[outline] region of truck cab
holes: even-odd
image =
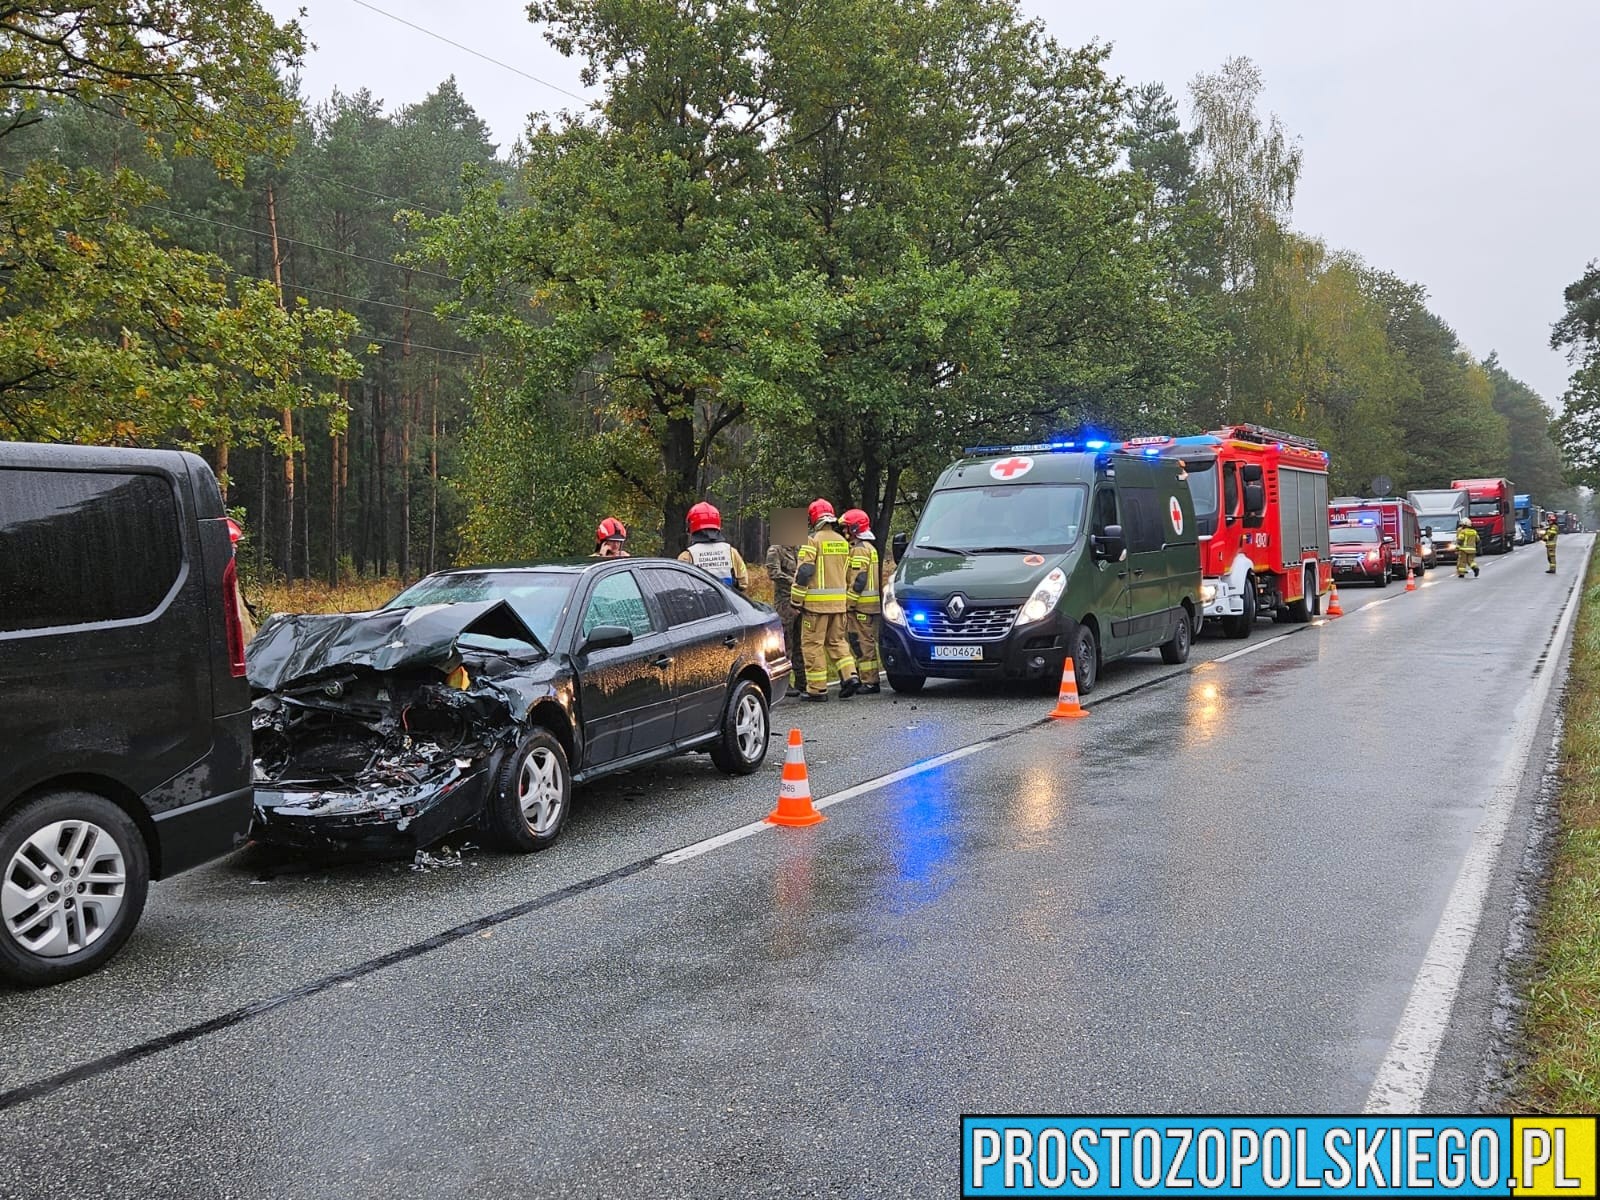
[[[1453,480],[1450,487],[1466,491],[1469,499],[1469,520],[1479,533],[1480,545],[1484,552],[1497,554],[1510,552],[1513,548],[1514,496],[1512,483],[1504,478]]]

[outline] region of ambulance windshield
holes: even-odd
[[[1065,550],[1077,541],[1084,517],[1087,489],[1081,484],[1016,484],[969,488],[953,488],[932,494],[917,526],[914,546],[930,553],[984,554],[1024,549],[1041,552]]]

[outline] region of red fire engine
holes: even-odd
[[[1181,459],[1187,471],[1198,526],[1203,574],[1201,597],[1203,616],[1219,620],[1227,636],[1248,638],[1258,613],[1270,613],[1280,620],[1306,621],[1321,609],[1321,599],[1333,586],[1328,523],[1328,455],[1308,439],[1254,425],[1234,425],[1197,436],[1136,438],[1125,444],[1127,451]]]

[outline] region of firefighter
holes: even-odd
[[[1475,577],[1481,573],[1475,561],[1479,537],[1478,533],[1467,518],[1463,517],[1459,521],[1457,531],[1457,575],[1459,579],[1465,576],[1469,567]]]
[[[852,545],[849,565],[849,594],[847,598],[850,634],[857,656],[862,694],[880,693],[878,650],[881,615],[880,582],[880,563],[868,515],[861,509],[850,509],[839,518],[840,527]]]
[[[596,529],[596,551],[591,557],[609,558],[630,556],[624,547],[629,533],[623,523],[613,517],[605,517]]]
[[[1545,544],[1548,565],[1546,573],[1556,573],[1556,545],[1559,534],[1559,528],[1557,517],[1552,513],[1540,535]]]
[[[691,507],[687,515],[687,527],[690,538],[690,546],[679,555],[679,560],[697,566],[730,587],[748,595],[749,577],[747,567],[739,552],[722,537],[720,511],[708,502],[702,501]]]
[[[847,579],[851,554],[849,543],[834,528],[836,518],[831,502],[820,498],[812,502],[807,511],[812,534],[798,550],[796,575],[790,597],[802,614],[801,626],[806,688],[800,699],[816,702],[827,700],[827,671],[830,660],[835,664],[840,680],[840,699],[853,697],[860,686],[855,660],[847,636]]]
[[[775,543],[768,548],[766,556],[766,568],[773,587],[774,606],[783,624],[787,649],[792,665],[792,684],[797,693],[804,690],[804,657],[802,641],[801,612],[792,600],[792,591],[798,567],[798,552],[795,546]]]

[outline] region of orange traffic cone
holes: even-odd
[[[797,827],[823,822],[827,818],[813,806],[804,754],[802,735],[800,729],[791,729],[777,806],[765,820],[775,825]]]
[[[1337,618],[1345,615],[1340,602],[1336,581],[1332,587],[1330,601],[1327,611],[1328,618]]]
[[[1089,715],[1086,710],[1080,705],[1073,658],[1069,655],[1064,663],[1062,679],[1057,704],[1051,714],[1051,718],[1081,718]]]
[[[1408,558],[1407,563],[1407,571],[1405,591],[1410,592],[1417,590],[1417,586],[1411,562]]]

